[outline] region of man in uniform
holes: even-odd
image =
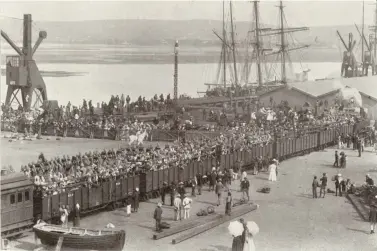
[[[250,184],[247,178],[248,177],[244,177],[244,178],[241,183],[241,187],[242,195],[243,199],[245,199],[245,193],[249,202],[249,190]]]
[[[162,204],[160,203],[158,203],[156,208],[154,212],[154,217],[156,224],[156,230],[157,232],[161,232],[162,231],[161,227],[162,211]]]
[[[182,201],[179,194],[177,194],[174,200],[174,210],[175,214],[174,218],[177,222],[178,221],[181,215],[180,214]]]
[[[168,186],[167,188],[167,183],[165,182],[163,182],[163,187],[161,189],[160,194],[161,192],[161,197],[162,205],[165,205],[165,196],[167,192]]]
[[[134,212],[138,212],[139,204],[139,188],[135,188],[134,195],[133,193],[134,203]]]
[[[362,147],[361,140],[359,137],[357,140],[357,147],[359,155],[358,157],[361,157]]]
[[[317,176],[314,176],[314,178],[312,184],[312,188],[313,198],[317,198],[317,189],[319,186],[318,179],[317,181]]]
[[[196,176],[197,181],[197,185],[198,195],[201,195],[201,193],[203,182],[201,173],[198,173]]]
[[[176,191],[176,187],[174,182],[172,182],[170,190],[170,202],[171,206],[174,206],[174,202]]]
[[[220,178],[216,184],[215,189],[215,193],[217,194],[218,200],[217,206],[221,205],[221,200],[222,192],[224,188],[223,183],[222,185],[222,181]]]
[[[323,198],[325,197],[327,184],[327,178],[326,173],[323,173],[323,177],[320,179],[321,183],[320,192],[320,197],[322,197],[322,192],[323,194]]]
[[[335,161],[333,165],[335,167],[339,167],[339,158],[338,151],[335,151]]]
[[[74,219],[73,226],[76,227],[80,227],[80,206],[78,202],[77,202],[74,208]]]

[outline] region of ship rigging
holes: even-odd
[[[278,6],[279,12],[278,20],[279,25],[275,28],[269,28],[263,27],[260,16],[259,1],[253,1],[253,16],[251,28],[247,33],[245,42],[236,42],[233,10],[233,6],[231,0],[229,5],[230,25],[230,38],[227,37],[227,32],[225,18],[225,3],[223,0],[223,33],[221,37],[215,30],[215,35],[219,38],[222,43],[222,47],[220,61],[218,67],[216,80],[212,83],[205,83],[208,87],[207,96],[220,96],[237,97],[255,94],[287,83],[293,80],[288,78],[288,75],[292,76],[292,64],[290,58],[290,52],[310,47],[307,45],[295,45],[292,33],[296,32],[309,30],[308,27],[289,28],[285,16],[283,3],[281,0]],[[241,47],[246,51],[238,56],[237,50]],[[254,72],[256,76],[256,82],[249,82]],[[293,44],[288,41],[288,34],[292,38]],[[280,77],[277,69],[276,65],[280,65]],[[255,61],[255,72],[253,71],[252,65]],[[229,69],[229,76],[227,76],[227,65]],[[291,72],[287,72],[288,64]],[[303,70],[305,75],[309,70]],[[242,65],[236,62],[243,61]],[[275,56],[275,58],[270,57]]]

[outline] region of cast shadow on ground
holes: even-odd
[[[268,180],[268,177],[256,176],[255,175],[254,179],[264,180]]]
[[[218,245],[211,245],[210,248],[200,249],[200,251],[231,251],[231,248],[229,247]]]
[[[365,230],[358,229],[350,228],[347,227],[347,229],[352,231],[357,232],[363,233],[368,235],[371,233],[369,231]]]
[[[206,204],[213,206],[217,206],[217,202],[210,202],[206,201],[196,200],[195,202]]]
[[[310,199],[313,199],[313,195],[308,193],[299,193],[301,194],[297,194],[294,196],[298,197]],[[319,193],[318,196],[319,198]]]
[[[339,168],[337,167],[336,167],[332,164],[321,164],[322,167],[326,167],[335,168]]]

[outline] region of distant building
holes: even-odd
[[[288,85],[279,87],[275,89],[260,95],[259,99],[261,103],[265,106],[271,106],[271,102],[276,105],[280,104],[283,101],[287,101],[290,107],[300,110],[307,102],[313,109],[316,105],[317,100],[322,101],[322,105],[326,103],[331,107],[334,103],[336,98],[340,91],[342,87],[340,84],[334,85],[333,80],[325,80],[321,81],[313,81],[299,82],[289,83]],[[321,106],[324,110],[325,105]]]
[[[375,120],[377,119],[377,76],[369,76],[367,77],[349,78],[345,78],[341,79],[341,82],[344,86],[358,89],[361,95],[362,99],[363,107],[368,109],[368,117]]]
[[[313,81],[290,83],[288,85],[279,87],[275,89],[260,95],[259,100],[265,106],[271,106],[271,101],[276,105],[280,104],[283,101],[287,101],[290,107],[300,110],[307,103],[314,108],[316,104],[317,100],[325,104],[327,100],[328,106],[333,106],[336,99],[340,93],[341,89],[346,87],[355,88],[360,92],[362,100],[362,106],[368,110],[368,118],[376,120],[377,118],[377,76],[369,76],[367,77],[347,78],[343,78]],[[324,106],[319,107],[320,111],[326,107]]]

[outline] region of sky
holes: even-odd
[[[222,1],[213,0],[209,1],[191,0],[183,1],[100,1],[6,1],[0,0],[0,16],[6,16],[22,18],[24,13],[31,13],[34,21],[69,21],[92,20],[117,19],[137,19],[182,20],[202,19],[219,20],[222,18]],[[356,23],[361,24],[362,16],[362,1],[326,1],[322,0],[302,1],[294,1],[284,1],[286,16],[289,26],[315,26],[348,25]],[[260,0],[260,8],[261,22],[268,24],[276,24],[278,16],[277,1],[265,0]],[[234,17],[236,21],[250,21],[253,5],[250,1],[242,0],[234,0]],[[371,24],[374,22],[375,10],[375,0],[365,0],[365,24]],[[226,1],[227,7],[230,1]]]

